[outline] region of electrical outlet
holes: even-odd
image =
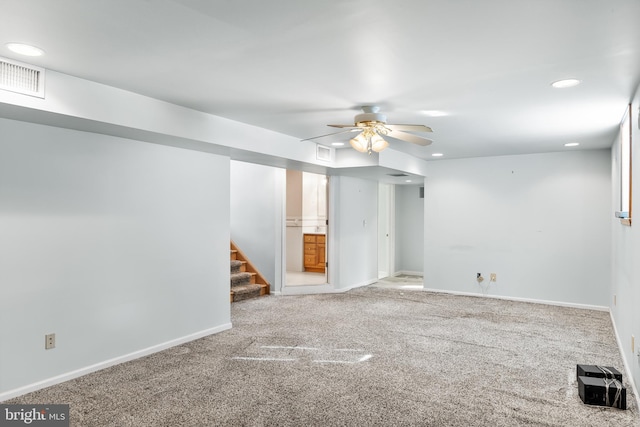
[[[615,307],[617,304],[617,296],[615,293],[613,296],[613,301]]]
[[[53,334],[49,334],[45,335],[45,349],[51,349],[55,348],[55,333],[51,333]]]
[[[497,274],[495,273],[491,273],[490,276],[490,281],[492,282],[496,282],[497,280]]]
[[[477,279],[478,283],[480,283],[484,281],[484,277],[482,277],[482,273],[477,273]]]

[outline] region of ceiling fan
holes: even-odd
[[[432,132],[431,128],[425,125],[409,124],[387,124],[385,115],[379,113],[379,107],[375,106],[362,106],[363,113],[355,116],[353,125],[349,125],[329,124],[330,127],[343,128],[347,130],[342,131],[310,138],[304,140],[312,140],[328,136],[351,132],[359,132],[356,136],[350,140],[351,146],[358,151],[371,153],[372,151],[379,152],[385,149],[389,144],[384,137],[390,137],[423,146],[429,145],[433,141],[407,132]]]

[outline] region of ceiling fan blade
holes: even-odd
[[[402,131],[425,132],[432,132],[432,129],[429,127],[424,125],[402,124],[385,124],[385,127],[395,131]]]
[[[340,134],[352,132],[357,129],[347,129],[349,130],[345,130],[337,132],[327,134],[309,138],[305,139],[300,140],[302,141],[308,141],[317,139],[334,135],[338,135]]]
[[[391,130],[386,136],[405,141],[419,145],[424,146],[430,145],[432,142],[431,140],[415,135],[401,131],[397,130]]]
[[[344,125],[328,124],[327,126],[339,128],[357,128],[357,126],[353,125]]]

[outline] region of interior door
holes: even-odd
[[[392,214],[391,209],[392,205],[391,201],[392,187],[390,184],[379,183],[378,192],[378,279],[391,276],[391,239],[392,229],[391,224]]]

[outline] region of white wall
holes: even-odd
[[[329,207],[334,216],[330,218],[329,229],[329,267],[330,281],[336,289],[346,289],[370,284],[377,280],[377,206],[378,182],[363,179],[341,176],[333,176],[330,181],[330,196]]]
[[[422,274],[424,269],[424,203],[425,199],[419,197],[420,190],[420,186],[410,185],[395,185],[395,227],[396,233],[395,250],[395,268],[396,272],[416,273]]]
[[[611,244],[611,176],[610,154],[608,150],[596,150],[513,156],[437,161],[431,162],[425,185],[425,288],[472,293],[483,292],[475,280],[477,271],[483,273],[487,279],[490,273],[497,273],[497,283],[489,285],[487,294],[554,302],[600,306],[608,305],[608,286],[611,276],[610,258]]]
[[[324,167],[326,162],[316,160],[316,144],[272,131],[194,110],[117,88],[67,75],[51,70],[46,71],[46,97],[43,99],[7,91],[0,91],[0,117],[40,123],[163,144],[214,152],[218,154],[229,155],[233,152],[233,157],[248,156],[261,163],[289,159]]]
[[[146,352],[230,327],[228,243],[229,235],[229,158],[221,156],[90,133],[0,119],[0,324],[0,400],[63,379]],[[44,350],[44,334],[56,333],[56,349]]]
[[[613,206],[609,212],[609,224],[612,229],[613,236],[611,289],[608,297],[608,302],[621,346],[621,351],[631,372],[636,386],[640,385],[640,358],[638,354],[640,347],[640,232],[640,170],[640,132],[638,128],[640,103],[640,90],[634,98],[632,108],[633,180],[633,213],[632,226],[621,225],[620,220],[614,218],[613,212],[620,209],[618,195],[620,190],[619,179],[619,142],[617,138],[612,148]],[[635,348],[631,347],[631,335],[635,336]],[[614,295],[616,301],[614,305]]]
[[[282,228],[283,224],[282,211],[284,202],[282,189],[285,184],[286,176],[286,171],[282,169],[231,160],[231,178],[230,211],[231,237],[256,267],[274,287],[274,291],[278,291],[281,280],[275,280],[280,277]]]

